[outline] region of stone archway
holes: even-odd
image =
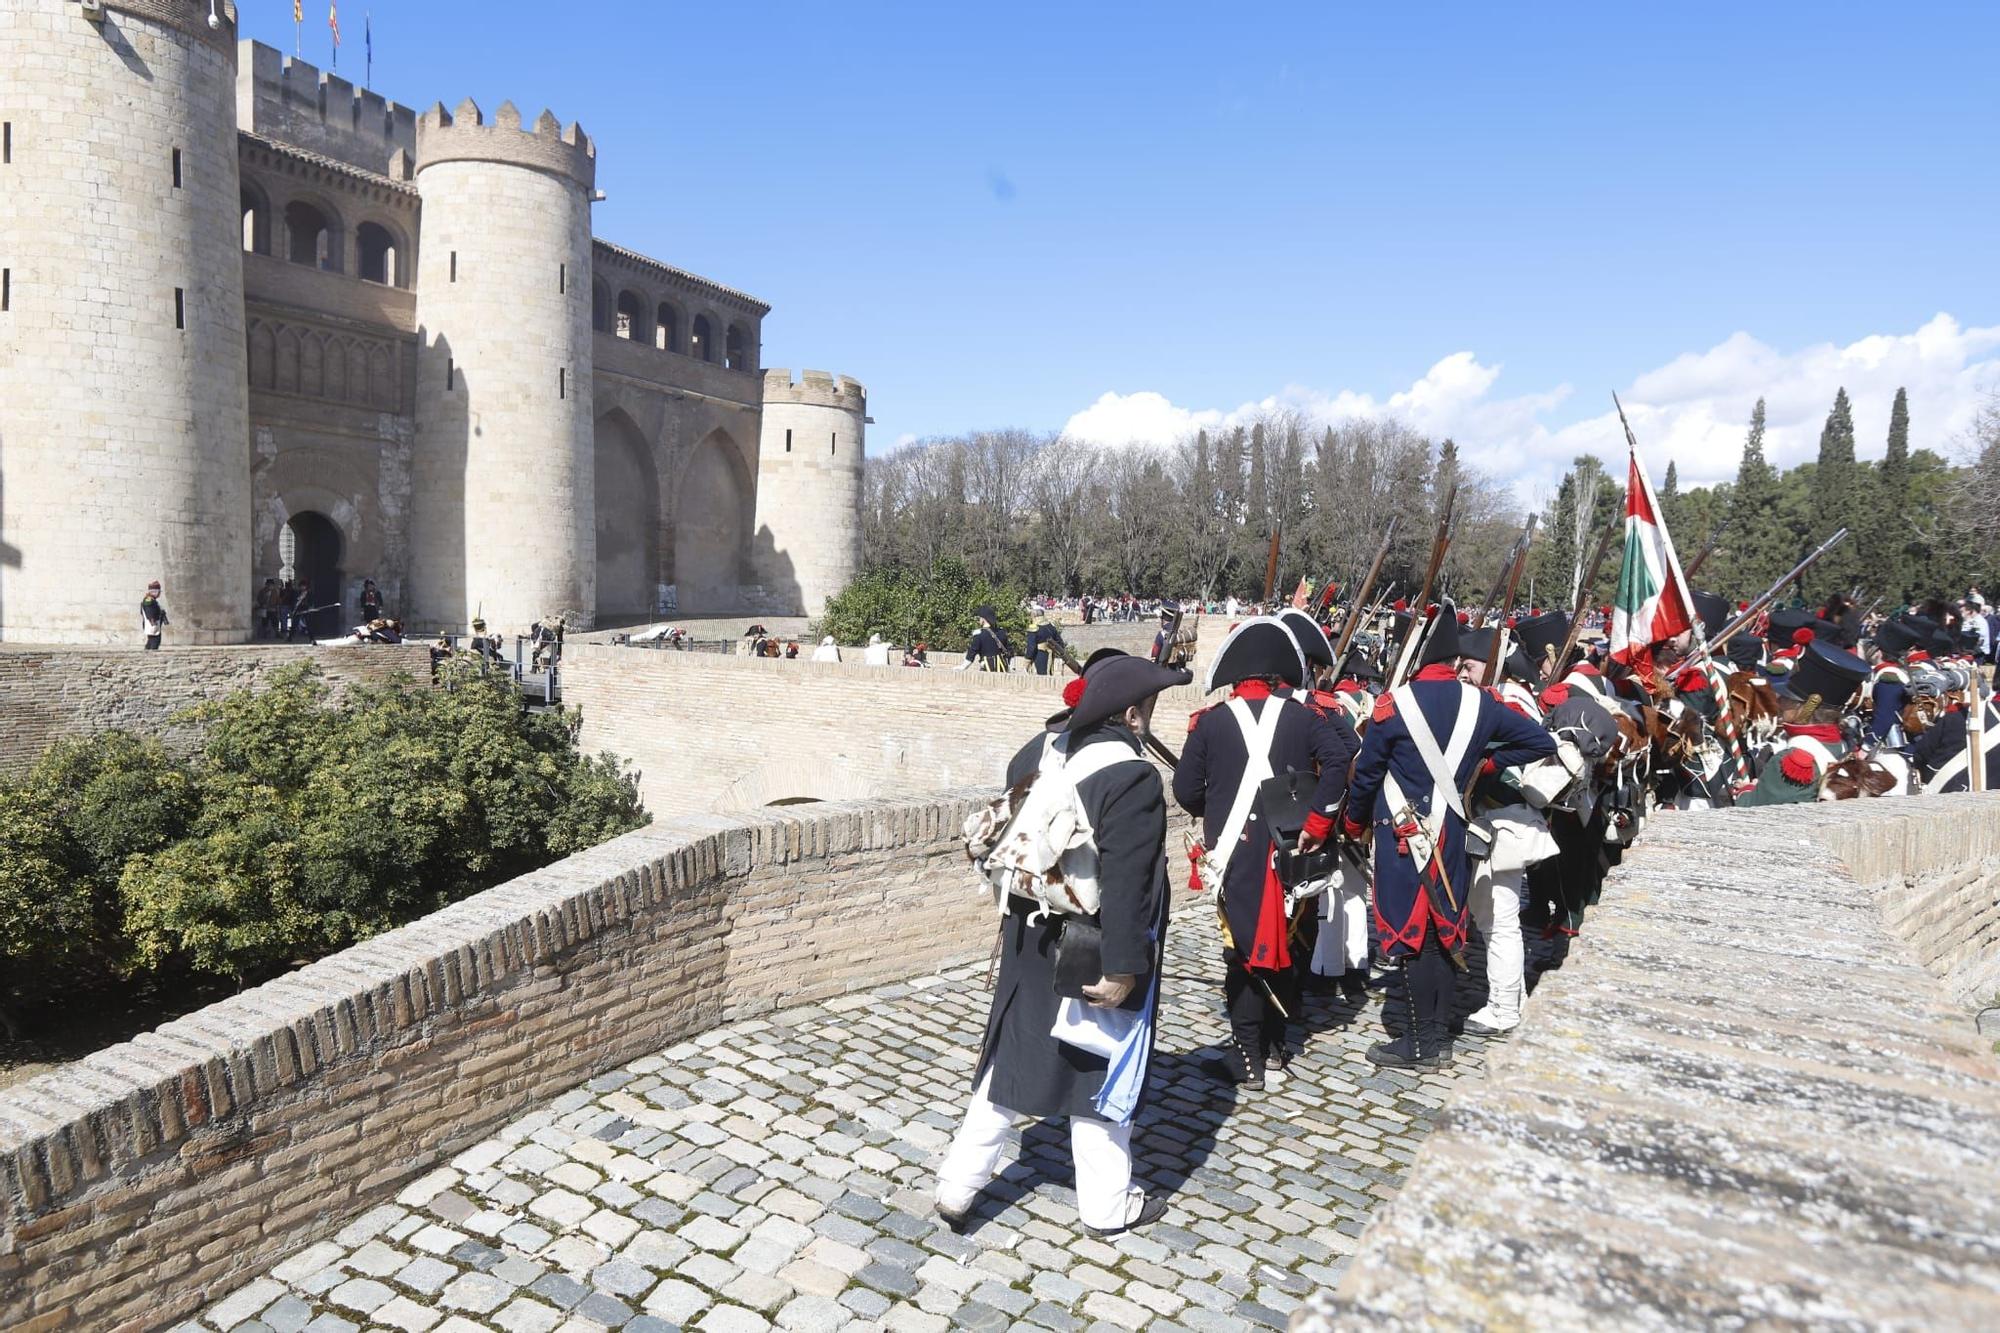
[[[752,769],[727,785],[711,807],[712,811],[722,813],[832,801],[866,800],[886,794],[882,783],[858,773],[844,758],[791,757]]]
[[[594,463],[596,555],[596,626],[649,620],[657,613],[659,556],[658,481],[650,449],[639,429],[623,411],[614,411],[599,419],[595,426]]]
[[[324,606],[330,608],[343,600],[345,539],[337,523],[318,511],[304,511],[290,516],[280,536],[280,556],[286,573],[307,591],[300,604],[301,611]],[[316,612],[305,617],[303,622],[314,638],[336,636],[355,610],[344,606]]]
[[[681,478],[675,516],[674,577],[680,611],[727,611],[736,609],[742,599],[742,573],[749,527],[748,507],[751,488],[738,447],[725,431],[715,430],[697,446]]]

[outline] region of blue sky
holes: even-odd
[[[870,386],[874,451],[903,439],[1013,424],[1052,430],[1071,422],[1090,435],[1156,434],[1272,400],[1321,416],[1386,409],[1459,436],[1473,457],[1531,490],[1562,457],[1603,434],[1611,389],[1636,400],[1644,439],[1692,459],[1683,472],[1729,471],[1749,404],[1770,380],[1779,454],[1809,449],[1834,384],[1854,380],[1864,456],[1895,382],[1910,381],[1918,442],[1944,445],[2000,375],[2000,178],[1993,170],[2000,119],[2000,5],[854,5],[846,6],[383,0],[373,6],[376,89],[417,106],[466,97],[579,119],[600,143],[599,234],[769,299],[764,361],[852,373]],[[289,4],[243,0],[245,35],[293,49]],[[361,77],[363,4],[342,4],[342,73]],[[308,5],[304,57],[326,64],[325,5]]]

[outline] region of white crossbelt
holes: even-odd
[[[1384,785],[1394,819],[1404,807],[1416,814],[1433,842],[1441,841],[1445,810],[1467,819],[1455,776],[1471,746],[1479,709],[1477,691],[1461,682],[1457,709],[1448,743],[1442,751],[1409,686],[1403,686],[1392,692],[1398,710],[1434,785],[1428,816],[1416,812],[1392,773],[1385,777]]]
[[[1947,785],[1962,775],[1968,775],[1970,755],[1970,743],[1958,751],[1952,759],[1938,769],[1928,783],[1924,784],[1923,791],[1928,794],[1942,792]],[[1989,702],[1985,706],[1981,751],[1983,756],[1991,756],[2000,745],[2000,708]]]
[[[1268,698],[1261,717],[1254,716],[1243,698],[1231,698],[1226,706],[1241,730],[1246,748],[1245,768],[1231,808],[1218,837],[1216,846],[1207,850],[1216,860],[1216,868],[1219,873],[1237,848],[1250,815],[1260,784],[1273,775],[1271,752],[1284,700],[1275,696]]]

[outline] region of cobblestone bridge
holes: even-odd
[[[1335,1283],[1370,1213],[1395,1190],[1452,1082],[1480,1068],[1479,1042],[1464,1043],[1455,1069],[1422,1076],[1374,1070],[1362,1054],[1381,1035],[1376,1007],[1309,1000],[1305,1052],[1288,1079],[1240,1098],[1197,1068],[1223,1039],[1213,922],[1204,907],[1187,907],[1171,928],[1155,1093],[1134,1139],[1142,1184],[1172,1194],[1172,1211],[1150,1231],[1103,1242],[1079,1232],[1061,1126],[1033,1125],[966,1236],[953,1236],[929,1214],[931,1173],[962,1108],[986,1010],[985,966],[972,966],[716,1029],[595,1079],[517,1120],[350,1224],[207,1308],[187,1327],[238,1333],[345,1333],[368,1326],[406,1330],[719,1330],[871,1328],[1234,1329],[1281,1327],[1306,1294]]]

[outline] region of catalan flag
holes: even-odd
[[[333,51],[333,68],[337,69],[338,54],[341,38],[337,12],[337,0],[330,0],[329,11],[329,21]]]

